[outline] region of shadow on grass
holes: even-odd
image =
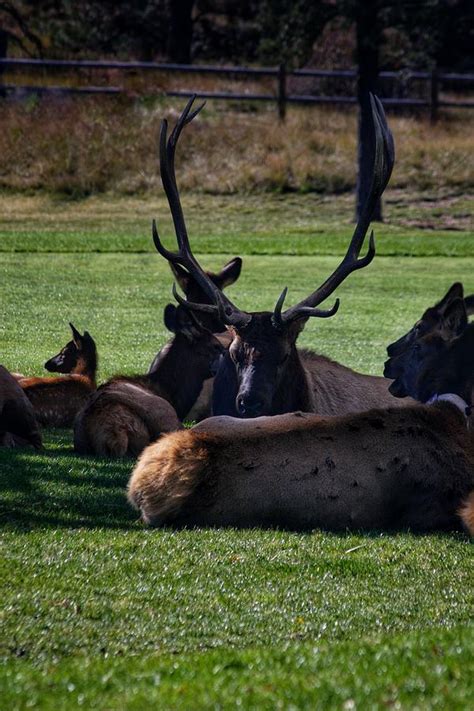
[[[27,449],[0,449],[0,528],[26,530],[37,528],[99,528],[130,529],[138,517],[126,502],[125,491],[133,464],[132,460],[111,460],[84,458],[75,455],[69,442],[65,442],[64,434],[51,434],[47,439],[48,452],[40,453]]]

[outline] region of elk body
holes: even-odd
[[[439,334],[431,334],[407,349],[398,365],[397,380],[403,380],[405,392],[427,400],[436,396],[436,404],[374,410],[364,413],[328,418],[308,413],[294,413],[245,421],[228,417],[212,417],[190,430],[169,435],[147,448],[137,463],[129,484],[129,501],[141,511],[144,521],[152,525],[264,527],[283,527],[298,530],[318,528],[337,531],[348,529],[382,530],[409,529],[417,532],[458,529],[461,524],[460,512],[466,526],[474,534],[474,430],[467,426],[467,410],[458,404],[472,391],[474,383],[474,323],[451,341],[445,341]],[[445,392],[454,396],[444,401]]]
[[[0,446],[22,446],[28,443],[37,449],[42,449],[42,439],[35,416],[33,408],[17,381],[4,367],[0,365]]]
[[[78,415],[74,424],[74,446],[76,451],[82,454],[94,454],[113,457],[136,456],[143,448],[162,433],[180,429],[182,419],[189,411],[202,390],[203,383],[213,375],[214,364],[220,356],[223,348],[219,340],[207,330],[200,329],[191,334],[177,333],[170,343],[165,346],[154,363],[153,370],[146,375],[134,376],[118,376],[101,386]]]
[[[164,309],[164,322],[170,332],[188,337],[188,341],[184,341],[180,352],[176,353],[176,372],[163,373],[161,377],[165,388],[167,377],[176,393],[169,401],[176,402],[183,400],[188,403],[192,402],[190,410],[181,418],[195,423],[210,416],[214,373],[203,381],[200,393],[196,397],[196,385],[201,379],[194,380],[193,352],[192,345],[195,338],[200,336],[196,321],[185,306],[169,304]],[[187,299],[192,302],[208,304],[210,299],[193,277],[178,265],[170,265],[173,273]],[[239,278],[242,266],[242,259],[235,257],[222,267],[219,272],[205,272],[211,281],[221,290],[232,284]],[[216,314],[201,314],[199,320],[200,327],[215,334],[222,345],[227,348],[232,338]],[[149,370],[149,374],[154,372],[162,359],[164,352],[168,351],[172,344],[168,344],[154,359]],[[209,354],[212,360],[216,357],[211,347]],[[182,410],[178,404],[177,409]]]
[[[374,407],[400,404],[389,394],[387,381],[382,378],[360,374],[315,353],[296,350],[296,340],[310,317],[329,317],[337,312],[339,301],[328,311],[318,308],[352,272],[368,265],[376,254],[372,234],[367,255],[359,257],[377,199],[383,192],[391,174],[394,157],[393,140],[387,125],[381,104],[375,97],[371,97],[375,147],[372,187],[343,261],[331,276],[315,291],[296,306],[282,311],[287,289],[283,291],[273,312],[244,312],[238,309],[207,276],[192,253],[175,178],[174,159],[176,146],[183,128],[195,117],[202,107],[191,113],[192,99],[188,104],[167,141],[167,122],[163,121],[160,139],[160,167],[162,180],[173,218],[179,250],[171,253],[163,245],[153,222],[153,235],[156,248],[175,268],[179,265],[191,274],[212,303],[208,304],[186,302],[188,307],[201,314],[217,316],[228,328],[232,339],[228,352],[223,358],[214,383],[213,398],[213,414],[231,415],[246,418],[283,413],[299,409],[329,415],[348,413]],[[182,304],[182,299],[175,293],[177,300]]]
[[[60,352],[45,363],[45,367],[48,371],[64,374],[57,377],[40,377],[22,378],[18,380],[24,392],[32,404],[38,422],[45,427],[71,427],[75,417],[96,388],[97,352],[95,342],[86,330],[82,335],[71,323],[72,338]]]

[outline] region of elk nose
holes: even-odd
[[[237,408],[239,415],[249,417],[255,417],[259,415],[263,407],[263,401],[249,396],[244,395],[240,395],[237,399]]]

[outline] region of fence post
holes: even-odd
[[[277,100],[278,106],[278,113],[280,121],[284,121],[286,114],[286,78],[287,74],[286,69],[286,65],[283,63],[279,65],[278,76],[278,96]]]
[[[430,86],[430,117],[431,123],[435,123],[438,119],[439,97],[439,82],[438,71],[436,67],[431,71]]]
[[[0,59],[6,59],[7,55],[8,45],[8,36],[6,32],[0,28]],[[0,98],[6,97],[6,92],[3,86],[3,76],[5,69],[3,65],[0,65]]]

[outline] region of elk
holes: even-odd
[[[296,350],[296,340],[310,317],[326,318],[335,314],[339,305],[339,299],[329,311],[318,308],[353,271],[366,267],[375,255],[374,236],[370,235],[368,252],[364,257],[359,256],[377,199],[383,193],[390,176],[394,160],[393,140],[379,100],[371,95],[371,101],[375,146],[372,185],[363,210],[344,258],[332,275],[313,293],[295,306],[282,311],[287,289],[283,290],[273,312],[245,312],[238,309],[208,277],[192,254],[175,176],[174,160],[176,147],[183,128],[195,118],[203,106],[191,111],[194,98],[189,101],[168,138],[167,120],[162,121],[160,137],[160,168],[162,181],[173,219],[178,245],[178,252],[169,251],[162,243],[154,221],[152,227],[155,245],[159,253],[172,265],[184,268],[196,281],[212,302],[208,304],[186,302],[189,308],[199,313],[216,315],[229,329],[232,339],[228,353],[224,354],[214,384],[212,413],[251,418],[266,414],[274,415],[296,410],[333,415],[398,404],[388,391],[388,383],[381,377],[363,375],[315,353]],[[173,290],[178,302],[183,304],[183,299]]]
[[[196,526],[281,527],[296,530],[324,529],[333,531],[356,530],[410,530],[417,532],[459,529],[462,519],[469,532],[474,535],[474,431],[468,427],[467,398],[474,385],[474,323],[449,342],[438,333],[433,333],[412,344],[402,355],[396,375],[403,383],[404,393],[435,404],[415,404],[405,408],[378,409],[336,417],[325,417],[301,412],[246,420],[223,416],[209,418],[190,430],[167,435],[144,451],[133,471],[128,489],[128,501],[140,511],[143,521],[152,525]],[[459,300],[454,308],[461,310],[464,304]]]
[[[459,282],[455,282],[440,301],[433,306],[426,309],[422,316],[406,334],[391,344],[387,348],[387,353],[390,358],[400,354],[416,340],[434,331],[442,331],[445,338],[450,338],[455,335],[460,335],[453,330],[453,325],[449,320],[445,318],[446,311],[453,302],[458,299],[464,300],[467,315],[474,314],[474,294],[464,298],[464,292],[463,285]]]
[[[42,450],[42,439],[35,416],[33,408],[17,381],[4,366],[0,365],[0,445],[7,446],[22,446],[30,443],[35,449]]]
[[[191,346],[194,338],[199,336],[196,320],[189,312],[187,308],[180,305],[167,304],[164,311],[164,324],[170,332],[188,337],[190,348],[176,355],[185,365],[193,371]],[[203,381],[201,392],[192,403],[191,409],[182,418],[193,423],[211,415],[211,400],[214,375]],[[209,298],[193,277],[178,265],[170,265],[173,273],[186,297],[190,301],[201,303],[209,303]],[[223,266],[219,272],[215,273],[210,271],[206,272],[211,281],[221,290],[234,283],[240,276],[242,261],[240,257],[235,257]],[[217,316],[213,314],[200,314],[199,324],[208,331],[218,335],[218,339],[224,347],[230,343],[230,336]],[[179,377],[175,380],[174,385],[182,385],[184,398],[189,384],[186,378]],[[149,375],[155,370],[162,357],[162,351],[155,356],[149,369]],[[164,349],[169,349],[171,344],[167,344]]]
[[[37,420],[42,426],[55,428],[72,426],[75,416],[96,388],[97,352],[95,342],[86,330],[82,335],[71,322],[72,339],[62,348],[60,352],[45,363],[46,370],[63,374],[57,377],[24,377],[17,380],[33,406]]]
[[[153,368],[148,374],[135,376],[116,376],[101,386],[77,416],[74,425],[74,449],[79,453],[113,457],[136,456],[152,441],[162,433],[182,428],[181,421],[191,408],[200,394],[204,382],[214,374],[214,369],[224,347],[216,336],[202,326],[191,316],[192,321],[186,324],[185,332],[178,331],[172,340],[161,351],[155,360]]]

